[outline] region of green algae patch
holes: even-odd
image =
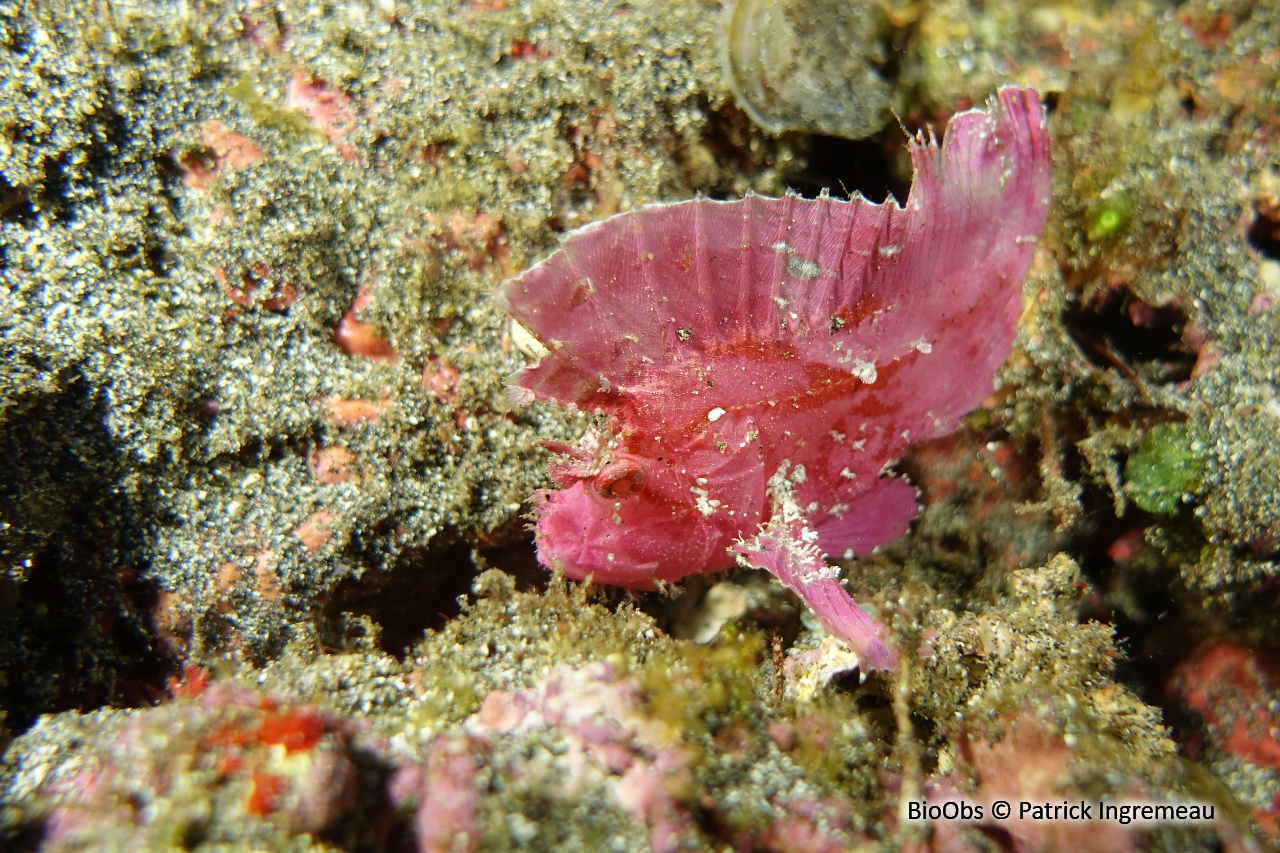
[[[258,124],[297,138],[311,138],[323,141],[324,136],[308,119],[301,111],[276,107],[267,102],[258,92],[252,77],[246,74],[242,76],[233,84],[224,89],[224,94],[238,102],[247,114]]]
[[[1132,218],[1125,199],[1121,199],[1101,205],[1090,218],[1086,234],[1087,239],[1091,242],[1098,242],[1112,239],[1123,233]]]
[[[1148,432],[1126,464],[1124,471],[1126,490],[1135,503],[1144,510],[1159,515],[1175,515],[1182,504],[1184,495],[1195,494],[1199,489],[1203,478],[1205,461],[1199,440],[1186,424],[1160,424]]]
[[[637,673],[649,699],[654,715],[690,732],[713,730],[732,721],[742,721],[759,715],[759,667],[765,643],[759,632],[738,633],[726,627],[711,645],[700,645],[681,641],[667,654],[652,656]]]

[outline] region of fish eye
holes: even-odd
[[[604,467],[596,477],[594,485],[600,496],[609,499],[624,497],[633,493],[640,488],[644,480],[644,472],[640,465],[631,460],[618,460]]]

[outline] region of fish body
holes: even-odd
[[[559,488],[536,495],[538,558],[571,577],[641,588],[744,561],[795,577],[830,580],[822,554],[853,555],[898,537],[918,512],[914,487],[883,472],[913,442],[946,434],[992,390],[994,373],[1011,350],[1025,274],[1050,204],[1049,147],[1044,111],[1032,89],[1003,88],[987,108],[953,116],[942,144],[921,137],[910,142],[915,178],[906,203],[754,196],[728,202],[703,199],[655,205],[609,218],[572,233],[555,253],[514,280],[502,295],[511,314],[546,346],[549,354],[514,377],[518,393],[608,415],[607,423],[564,452],[551,474]],[[796,546],[782,555],[778,542]]]

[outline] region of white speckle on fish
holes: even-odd
[[[792,256],[788,261],[788,270],[789,274],[798,279],[807,280],[815,278],[820,274],[821,268],[816,262],[810,259],[797,256]]]
[[[852,361],[851,368],[851,374],[865,384],[869,385],[875,383],[878,375],[875,363],[854,358]]]

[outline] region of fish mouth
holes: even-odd
[[[537,499],[538,520],[536,542],[538,559],[545,566],[575,580],[584,580],[591,576],[593,582],[639,588],[652,588],[660,563],[657,559],[637,559],[636,531],[628,525],[612,522],[614,502],[603,500],[580,480],[565,490],[541,492]]]
[[[577,581],[590,577],[594,583],[653,590],[660,583],[673,582],[691,574],[730,568],[734,561],[728,550],[734,534],[709,523],[692,507],[674,507],[640,493],[609,501],[601,498],[593,481],[580,481],[563,490],[539,492],[536,498],[536,542],[538,558],[542,565]]]

